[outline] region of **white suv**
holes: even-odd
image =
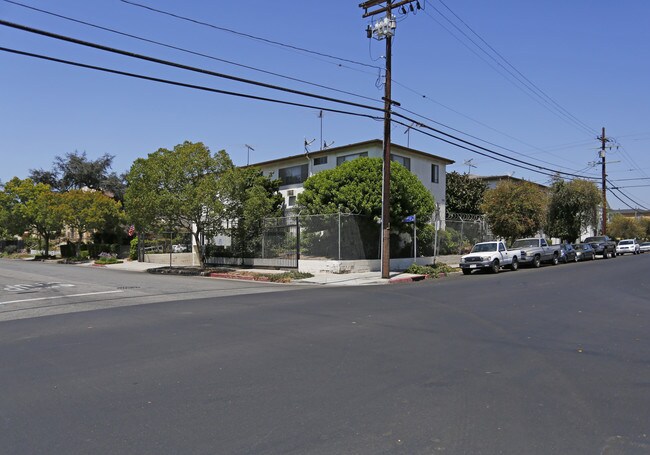
[[[640,245],[636,239],[626,239],[618,242],[616,249],[616,253],[622,255],[626,253],[639,254],[640,252]]]

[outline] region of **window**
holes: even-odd
[[[328,160],[326,159],[329,157],[325,156],[322,156],[324,157],[320,157],[314,158],[313,163],[315,165],[322,165],[327,164]]]
[[[368,157],[368,152],[360,152],[362,153],[353,154],[342,156],[338,156],[337,159],[337,166],[338,166],[344,163],[344,162],[353,160],[357,158],[366,157]]]
[[[499,252],[502,252],[506,250],[505,245],[504,247],[503,243],[499,243],[499,247],[498,248]]]
[[[279,169],[279,178],[281,181],[281,185],[287,185],[301,183],[305,181],[308,177],[308,164],[303,164],[305,165],[301,165],[285,168]]]
[[[296,196],[289,196],[288,201],[288,206],[291,207],[295,206],[296,202]]]
[[[439,165],[435,164],[431,164],[431,182],[435,183],[439,183]]]
[[[391,154],[391,160],[400,164],[408,170],[410,171],[410,158]]]

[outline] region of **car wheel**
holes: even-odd
[[[552,265],[558,265],[559,261],[558,255],[556,254],[554,254],[551,261]]]
[[[578,256],[576,254],[574,257],[574,261],[576,264],[579,260]]]
[[[491,269],[490,269],[492,273],[499,273],[500,267],[499,261],[496,259],[492,262],[491,267]]]
[[[533,267],[535,268],[539,268],[541,265],[541,260],[539,256],[537,255],[535,255],[533,261]]]
[[[518,269],[518,261],[516,257],[514,257],[510,266],[510,270],[515,271],[519,270]]]
[[[472,271],[469,269],[462,269],[463,276],[464,275],[470,275]]]

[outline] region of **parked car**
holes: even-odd
[[[576,256],[578,261],[593,260],[595,259],[595,252],[589,243],[581,243],[573,245],[574,249],[576,252]]]
[[[172,252],[175,253],[182,253],[187,251],[188,250],[186,246],[187,245],[179,244],[176,244],[172,245]]]
[[[612,257],[616,257],[616,242],[607,236],[592,236],[594,237],[589,237],[584,240],[583,243],[589,243],[594,250],[596,255],[601,255],[605,259]]]
[[[646,252],[650,252],[650,242],[644,242],[640,244],[640,252],[642,253]]]
[[[627,253],[631,253],[635,255],[640,253],[640,245],[636,239],[625,239],[619,241],[616,247],[616,253],[622,255]]]
[[[523,265],[531,265],[537,268],[544,262],[549,262],[554,265],[558,264],[560,256],[559,245],[548,245],[545,239],[541,238],[527,238],[523,239],[518,239],[513,242],[510,249],[519,252],[519,262]]]
[[[572,244],[568,243],[560,244],[560,254],[559,261],[565,263],[574,262],[578,262],[578,258],[577,253]]]
[[[498,273],[501,267],[507,267],[514,271],[518,269],[519,260],[518,259],[518,251],[508,251],[503,241],[492,241],[490,242],[483,242],[475,244],[469,254],[462,256],[459,264],[464,275],[469,275],[475,270],[486,270],[493,273]]]

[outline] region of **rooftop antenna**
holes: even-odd
[[[309,152],[309,148],[308,147],[317,139],[313,139],[310,141],[308,141],[305,137],[304,141],[304,145],[305,153],[307,153]]]
[[[471,173],[471,169],[474,168],[478,167],[472,163],[473,159],[474,158],[467,160],[464,161],[464,165],[466,165],[468,166],[468,170],[467,174],[469,175]]]
[[[324,118],[323,110],[320,110],[319,113],[318,117],[320,118],[320,144],[324,144],[323,137],[323,116]]]
[[[407,134],[407,147],[411,148],[410,147],[410,130],[415,127],[421,127],[422,125],[416,122],[412,122],[406,129],[403,134]]]
[[[323,149],[326,149],[332,146],[335,142],[336,141],[332,141],[328,144],[325,140],[323,143]]]
[[[254,148],[247,144],[245,144],[245,146],[247,149],[247,166],[249,165],[250,161],[250,151],[255,151]]]

